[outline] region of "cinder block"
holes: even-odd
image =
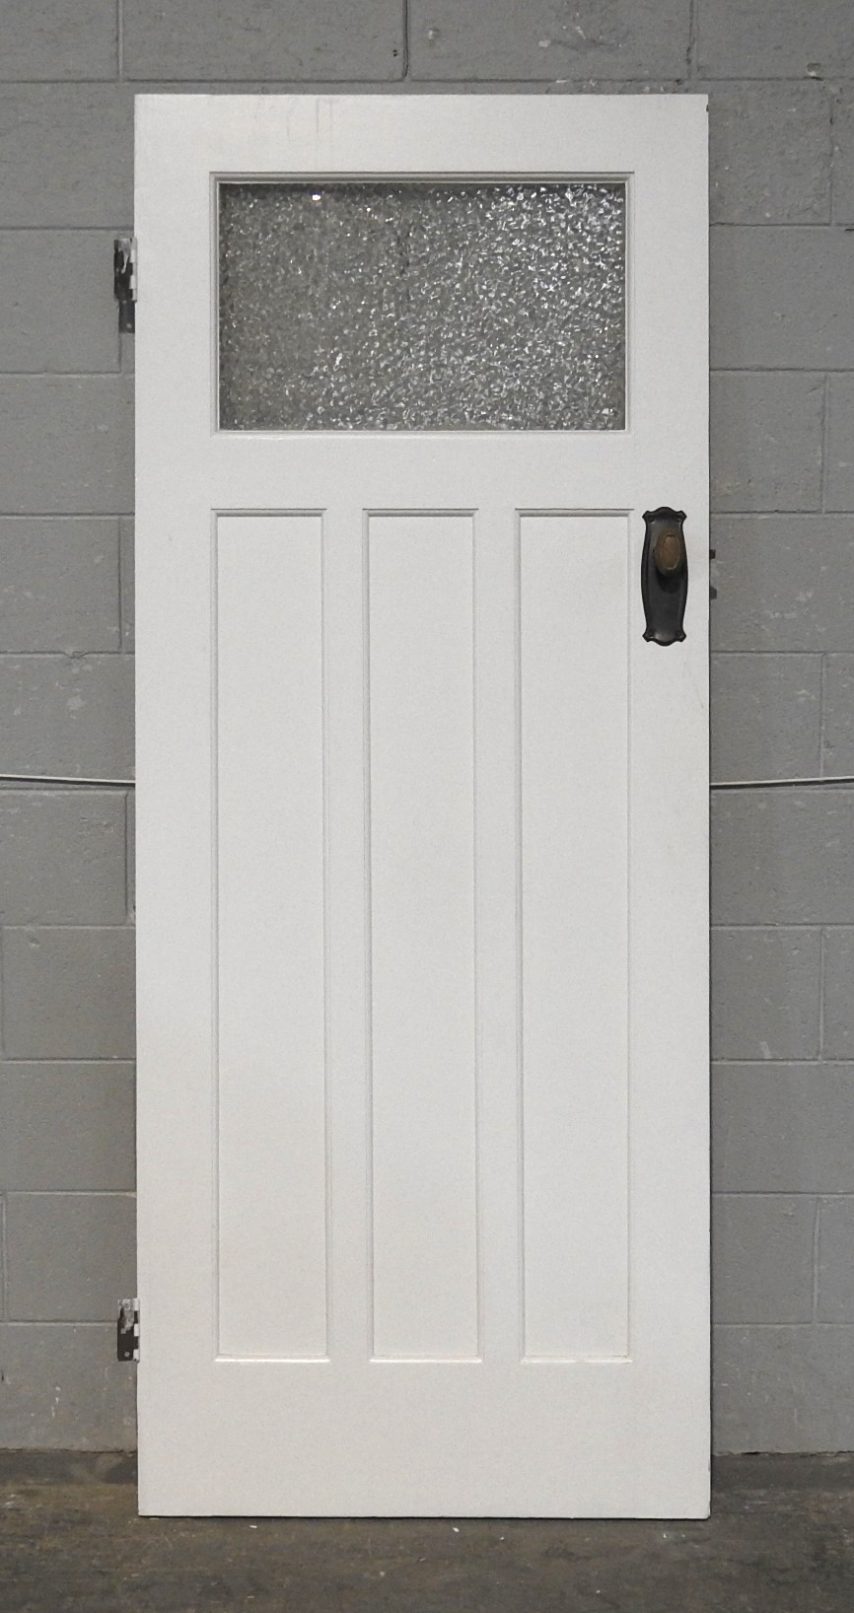
[[[716,1323],[791,1323],[811,1320],[813,1312],[813,1259],[816,1201],[806,1195],[752,1194],[740,1195],[716,1195],[713,1204],[713,1315]]]
[[[3,734],[4,770],[12,773],[80,776],[98,778],[129,778],[133,765],[133,658],[117,655],[91,656],[76,658],[35,655],[22,656],[0,655],[0,728]]]
[[[715,574],[718,595],[711,608],[712,646],[717,651],[854,651],[854,615],[850,606],[854,595],[854,523],[836,516],[762,516],[716,517],[711,538],[717,554]]]
[[[836,1323],[854,1323],[854,1199],[850,1197],[840,1197],[822,1201],[820,1208],[819,1254],[818,1263],[818,1319],[823,1322]]]
[[[96,1326],[12,1324],[0,1325],[0,1443],[7,1448],[48,1448],[90,1450],[134,1449],[135,1445],[135,1372],[116,1360],[115,1322]]]
[[[823,767],[827,776],[854,774],[854,655],[834,655],[826,657],[823,705]]]
[[[828,930],[825,936],[824,979],[823,1053],[827,1059],[843,1059],[854,1058],[854,928],[841,927]]]
[[[718,1191],[776,1193],[854,1193],[854,1065],[784,1064],[721,1064],[713,1069],[712,1102],[713,1142],[712,1153],[714,1185]]]
[[[721,78],[835,78],[849,76],[854,72],[854,30],[851,23],[850,0],[821,0],[821,4],[803,5],[797,0],[752,0],[749,6],[741,0],[704,0],[698,11],[698,58],[700,74]]]
[[[832,181],[833,217],[840,223],[854,223],[854,89],[850,86],[844,86],[838,92],[835,100],[833,120],[833,158]]]
[[[90,85],[23,84],[6,87],[0,100],[0,227],[32,226],[112,229],[130,225],[132,216],[133,94],[125,85]]]
[[[815,776],[818,769],[820,748],[821,656],[766,653],[715,655],[712,662],[711,697],[712,728],[711,767],[714,780]]]
[[[10,1193],[7,1197],[7,1293],[9,1321],[108,1321],[115,1316],[117,1298],[135,1293],[135,1201],[132,1195],[80,1193]]]
[[[126,915],[125,884],[124,804],[120,792],[1,789],[0,794],[0,920],[6,924],[50,923],[105,924],[123,923]]]
[[[854,791],[840,787],[831,789],[723,792],[713,798],[712,911],[718,924],[854,924],[854,887],[852,883],[852,847],[854,843]]]
[[[98,1059],[131,1059],[134,1055],[134,934],[131,928],[32,928],[9,928],[4,935],[4,1050],[8,1060]]]
[[[821,499],[821,455],[824,377],[790,372],[758,373],[725,372],[713,374],[711,382],[711,468],[712,506],[715,513],[730,512],[819,510]]]
[[[809,369],[854,367],[854,234],[838,228],[747,228],[716,229],[711,232],[711,366],[726,369],[772,368]]]
[[[738,1060],[808,1059],[817,1056],[819,1048],[820,931],[807,929],[737,929],[712,932],[712,1045],[714,1058]]]
[[[312,5],[272,6],[265,0],[149,0],[124,0],[123,58],[126,76],[135,80],[219,79],[226,81],[361,81],[401,79],[404,69],[403,9],[397,0],[313,0]]]
[[[112,236],[91,231],[24,230],[0,232],[0,372],[115,372],[119,366],[119,347],[112,279]]]
[[[410,0],[410,74],[416,80],[557,80],[679,78],[687,73],[690,20],[688,0],[661,0],[655,7],[641,8],[627,0],[614,0],[606,9],[596,0],[576,0],[568,7],[555,0],[538,0],[521,6],[514,0],[469,0],[462,6],[455,0]]]
[[[128,376],[0,376],[0,483],[3,514],[121,514],[131,510],[133,502],[133,382]]]
[[[117,71],[117,14],[115,0],[73,0],[73,4],[55,0],[0,0],[0,80],[44,81],[86,79],[111,79]]]
[[[826,507],[831,511],[854,511],[854,374],[835,374],[829,377],[828,408],[828,444],[826,486]]]
[[[826,222],[830,216],[831,128],[830,97],[824,85],[818,84],[752,84],[710,86],[710,211],[713,222],[803,224]]]
[[[854,1449],[854,1397],[851,1393],[851,1365],[854,1358],[854,1329],[847,1326],[720,1326],[714,1330],[713,1379],[714,1447],[717,1452],[818,1452]]]
[[[127,651],[134,651],[135,623],[134,560],[134,521],[128,517],[122,519],[120,547],[122,637],[123,648]]]
[[[0,519],[0,646],[3,652],[59,651],[64,653],[109,652],[120,648],[118,522],[113,518],[63,518],[12,517]]]
[[[134,1191],[135,1179],[134,1073],[130,1063],[0,1063],[0,1190]]]

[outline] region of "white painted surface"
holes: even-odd
[[[216,524],[216,833],[218,1082],[219,1352],[226,1356],[284,1355],[298,1358],[326,1356],[326,1196],[323,711],[321,517],[221,517]]]
[[[160,1513],[703,1515],[708,1499],[706,603],[707,591],[705,104],[700,97],[141,97],[138,124],[139,1095],[140,1509]],[[186,291],[214,283],[212,174],[622,175],[629,185],[629,427],[623,434],[217,434],[213,303]],[[665,651],[644,642],[639,580],[643,509],[663,501],[686,509],[691,578],[685,643]]]
[[[524,516],[520,520],[520,728],[521,908],[520,941],[525,1292],[525,1353],[528,1358],[565,1358],[574,1354],[623,1357],[628,1352],[628,956],[628,641],[625,629],[630,585],[628,527],[625,517]]]
[[[455,1360],[478,1357],[477,1231],[476,996],[474,957],[475,820],[474,727],[473,518],[427,514],[407,517],[372,515],[368,521],[369,862],[371,1127],[373,1356],[380,1358]]]

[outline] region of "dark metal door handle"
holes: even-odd
[[[684,529],[685,512],[662,506],[644,514],[646,532],[643,550],[641,580],[642,596],[646,620],[645,639],[666,647],[685,638],[683,623],[688,587],[688,565]]]

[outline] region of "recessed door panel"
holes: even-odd
[[[324,806],[322,624],[322,516],[219,516],[215,528],[216,1094],[216,1166],[219,1353],[227,1356],[324,1357],[327,1343]]]
[[[386,1358],[464,1359],[478,1356],[476,1046],[476,998],[474,936],[475,831],[474,709],[474,553],[472,516],[426,514],[410,516],[371,515],[367,523],[368,650],[371,1126],[373,1354]]]
[[[521,1039],[524,1154],[525,1350],[528,1359],[628,1354],[628,646],[613,628],[627,616],[629,583],[627,524],[622,516],[521,515],[519,528],[520,846]]]

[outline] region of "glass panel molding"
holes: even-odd
[[[219,419],[222,430],[619,430],[625,425],[625,186],[606,182],[520,183],[264,183],[221,183],[219,197]]]

